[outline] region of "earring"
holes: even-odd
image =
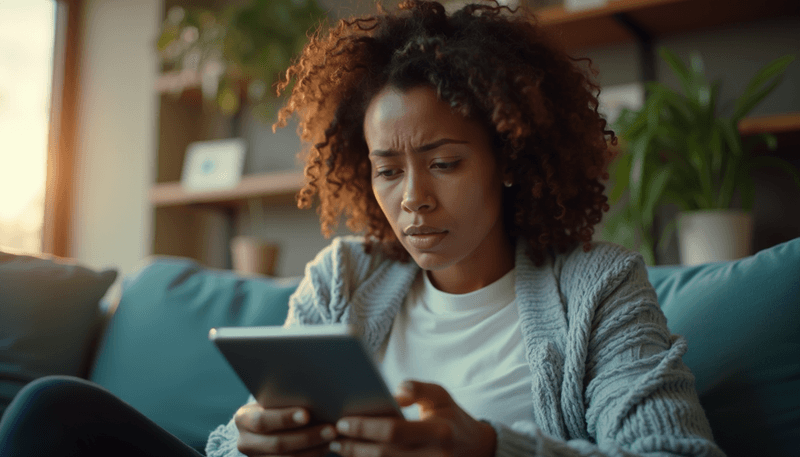
[[[511,187],[513,184],[510,180],[509,181],[505,181],[504,183],[505,187]]]

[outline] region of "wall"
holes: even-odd
[[[153,173],[157,97],[153,90],[158,62],[153,46],[161,19],[161,0],[86,0],[84,9],[80,74],[81,88],[79,107],[78,137],[74,201],[72,256],[82,263],[97,268],[112,266],[118,268],[122,275],[133,272],[142,258],[150,253],[151,213],[147,196]],[[110,299],[118,295],[119,279],[109,294]]]

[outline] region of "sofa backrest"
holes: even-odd
[[[696,387],[718,443],[729,456],[796,456],[800,450],[800,237],[737,261],[709,264],[690,267],[668,266],[649,268],[649,275],[671,331],[686,338],[689,348],[683,359],[696,377]]]
[[[185,442],[198,449],[203,449],[209,433],[217,426],[230,420],[233,414],[248,398],[248,392],[207,337],[211,327],[282,325],[287,317],[289,297],[299,284],[299,278],[280,280],[261,277],[246,278],[229,271],[208,269],[189,259],[168,257],[152,257],[134,276],[125,278],[121,297],[99,346],[90,380],[105,387]]]

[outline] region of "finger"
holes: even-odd
[[[420,382],[421,381],[405,380],[398,388],[398,393],[405,401],[406,399],[412,403],[419,403],[422,410],[421,412],[431,412],[437,409],[449,408],[456,405],[450,394],[441,386],[437,384]]]
[[[407,421],[400,419],[384,418],[347,417],[337,422],[336,427],[340,435],[367,441],[398,444],[404,447],[426,444],[446,445],[452,441],[452,429],[449,422],[441,420],[415,421]]]
[[[238,429],[248,431],[259,434],[268,434],[277,431],[299,427],[307,424],[309,420],[309,415],[307,411],[301,408],[265,409],[256,403],[243,406],[236,413],[234,417],[234,421]]]
[[[294,453],[326,445],[337,436],[333,425],[326,424],[295,431],[266,435],[250,433],[240,433],[237,445],[239,451],[248,455],[259,454],[266,454],[270,455]]]
[[[350,440],[336,440],[330,444],[329,450],[343,457],[442,457],[450,454],[443,449],[432,447],[428,448],[408,449],[400,448],[396,446],[383,443],[373,443]]]

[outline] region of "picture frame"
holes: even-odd
[[[181,178],[181,186],[187,191],[194,192],[220,190],[235,188],[241,180],[247,145],[244,139],[240,138],[196,142],[192,143],[187,147]]]

